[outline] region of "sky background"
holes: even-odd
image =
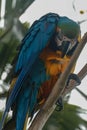
[[[21,21],[24,22],[28,21],[30,24],[31,25],[34,21],[38,19],[45,14],[51,12],[56,13],[62,16],[66,16],[76,21],[80,21],[86,19],[87,19],[87,0],[74,0],[74,4],[76,10],[73,9],[72,3],[73,1],[71,0],[60,0],[62,1],[58,0],[36,0],[25,12],[20,18]],[[78,105],[83,108],[86,109],[87,109],[87,101],[75,90],[73,90],[71,94],[71,97],[69,103],[73,104]],[[75,71],[75,73],[78,73],[81,69],[87,62],[87,43],[86,45],[79,57],[79,59],[78,59]],[[87,94],[87,77],[86,75],[85,79],[84,79],[79,87],[83,92]],[[87,33],[87,22],[85,22],[81,24],[81,35],[83,36],[86,31]],[[79,14],[80,10],[84,10],[84,14]],[[87,114],[83,117],[86,119],[87,119]]]

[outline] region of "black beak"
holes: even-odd
[[[71,44],[69,41],[63,41],[62,44],[62,57],[64,57],[67,53]]]

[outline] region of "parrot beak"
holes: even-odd
[[[63,41],[62,46],[62,57],[64,57],[67,53],[69,50],[71,46],[71,43],[66,41]]]
[[[62,57],[63,57],[76,45],[77,41],[77,39],[76,38],[72,39],[68,38],[68,37],[63,35],[62,33],[61,35],[61,31],[59,36],[59,32],[58,34],[55,38],[56,43],[58,48],[62,53]],[[78,37],[78,42],[80,39],[80,37]]]

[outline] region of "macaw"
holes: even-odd
[[[13,119],[15,120],[16,124],[16,130],[23,130],[28,116],[32,117],[37,110],[41,108],[47,99],[52,90],[53,87],[62,72],[64,71],[68,64],[74,52],[80,41],[80,37],[81,33],[80,30],[80,26],[74,21],[64,16],[59,16],[58,14],[52,13],[48,13],[40,18],[40,19],[34,22],[27,33],[22,42],[20,46],[19,51],[14,68],[14,76],[11,82],[11,86],[9,92],[10,93],[7,99],[6,106],[3,116],[1,121],[0,130],[2,130],[5,119],[10,109],[11,108],[13,112]],[[73,73],[75,66],[74,66],[71,72],[72,73]]]

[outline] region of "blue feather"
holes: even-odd
[[[28,80],[26,79],[24,86],[23,88],[22,86],[22,89],[19,95],[18,94],[17,103],[17,118],[16,123],[17,123],[16,127],[17,126],[16,130],[23,129],[24,124],[26,117],[27,113],[29,115],[31,115],[35,106],[37,102],[37,98],[38,90],[42,83],[47,80],[49,79],[49,75],[46,74],[44,63],[39,59],[38,58],[33,66],[32,65],[32,70],[30,74],[27,78],[28,78]],[[43,75],[43,77],[40,76]]]
[[[36,61],[39,56],[39,55],[41,52],[47,45],[49,41],[54,33],[58,23],[59,17],[58,15],[51,13],[49,13],[41,18],[32,25],[22,42],[22,45],[21,45],[19,54],[15,70],[15,74],[16,73],[20,71],[18,78],[12,91],[8,99],[4,113],[2,119],[0,126],[0,130],[2,130],[3,124],[9,110],[12,105],[17,99],[17,98],[21,99],[21,102],[19,102],[20,105],[18,105],[18,112],[17,114],[19,118],[20,114],[20,110],[22,115],[24,114],[22,124],[24,122],[26,115],[26,114],[29,110],[28,109],[29,106],[30,110],[31,112],[36,102],[36,96],[39,88],[42,82],[43,82],[49,78],[49,76],[47,76],[44,70],[46,69],[43,67],[41,62],[40,61],[40,68],[43,70],[41,75],[43,75],[44,76],[39,76],[40,75],[39,68],[38,70],[39,66],[37,66],[37,68],[33,70],[32,66],[37,64]],[[30,86],[27,88],[26,84],[25,84],[28,79],[29,74],[30,75],[34,82],[35,79],[36,85],[36,87],[35,85],[33,91],[31,86]],[[26,98],[26,93],[28,95],[27,100],[25,104],[26,105],[26,109],[25,112],[24,112],[25,106],[23,106],[23,110],[21,111],[20,109],[22,104],[23,105]],[[19,127],[22,128],[24,127],[19,125],[21,125],[21,122],[18,122],[18,118],[17,121],[19,124],[18,123],[17,129],[19,130]],[[28,99],[30,96],[30,95],[32,89],[32,94],[31,99]],[[22,93],[24,93],[24,99],[22,99]],[[32,84],[31,80],[29,80],[29,83]],[[30,91],[27,93],[27,90]],[[37,77],[36,75],[37,73],[38,75]],[[22,91],[23,89],[24,91],[24,92]],[[31,72],[32,70],[32,74]],[[21,90],[21,94],[20,92]]]
[[[31,56],[32,54],[34,57],[34,53],[38,54],[39,55],[40,53],[45,47],[50,39],[54,33],[58,23],[59,17],[58,15],[51,13],[49,13],[49,14],[43,17],[34,23],[31,28],[30,28],[28,33],[26,35],[22,42],[22,44],[18,60],[17,62],[15,71],[17,72],[19,70],[26,64]]]

